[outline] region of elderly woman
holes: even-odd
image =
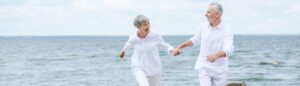
[[[137,82],[138,82],[139,86],[159,86],[160,84],[161,64],[161,60],[159,54],[159,50],[164,49],[162,50],[167,50],[169,53],[174,48],[168,44],[164,42],[163,38],[158,34],[154,32],[150,31],[150,26],[149,19],[146,17],[142,15],[138,15],[135,19],[133,25],[137,28],[137,32],[131,35],[130,36],[123,49],[120,54],[121,59],[123,59],[126,50],[133,48],[133,54],[131,58],[131,68]]]

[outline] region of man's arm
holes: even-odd
[[[176,56],[180,54],[181,53],[181,49],[194,45],[193,44],[191,40],[188,40],[184,42],[172,50],[173,55]]]
[[[233,35],[231,31],[226,31],[225,36],[223,47],[224,48],[220,51],[214,54],[207,56],[208,58],[207,60],[211,62],[212,64],[216,59],[221,58],[228,57],[232,54],[234,49],[233,40]]]
[[[195,45],[200,44],[201,40],[201,25],[199,30],[198,28],[198,30],[195,34],[194,36],[193,34],[193,37],[186,41],[181,44],[172,50],[173,55],[176,56],[180,54],[181,53],[181,49],[191,46]]]

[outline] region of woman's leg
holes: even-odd
[[[157,74],[152,76],[148,76],[148,78],[149,86],[160,86],[160,77],[161,77],[160,73]]]
[[[148,78],[147,77],[145,73],[142,69],[137,67],[133,67],[132,70],[133,73],[137,82],[138,82],[139,86],[149,86]]]

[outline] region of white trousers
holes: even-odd
[[[226,82],[227,72],[219,73],[214,73],[211,71],[206,70],[202,69],[198,69],[199,75],[200,86],[225,86]]]
[[[133,67],[132,70],[133,73],[137,82],[138,82],[139,86],[160,86],[160,73],[156,74],[152,76],[147,76],[146,74],[141,68],[137,67]]]

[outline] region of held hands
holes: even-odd
[[[174,48],[171,52],[173,56],[177,56],[177,55],[181,54],[181,49],[179,48]]]

